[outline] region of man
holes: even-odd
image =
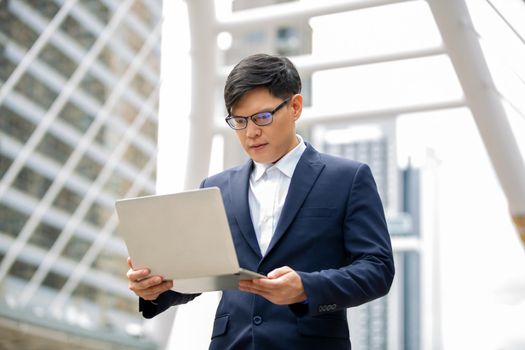
[[[381,202],[369,167],[365,164],[320,153],[296,135],[295,124],[302,112],[301,80],[296,70],[288,58],[259,54],[243,59],[228,76],[224,93],[228,125],[235,130],[242,146],[251,159],[245,164],[205,179],[200,187],[218,186],[221,190],[240,266],[264,274],[267,278],[240,282],[239,289],[224,291],[216,313],[210,349],[350,349],[346,309],[385,295],[389,290],[394,274],[392,251]],[[186,303],[197,296],[171,291],[172,281],[162,281],[161,276],[149,276],[148,269],[134,270],[128,257],[128,285],[140,298],[140,308],[145,318],[151,318],[173,305]]]

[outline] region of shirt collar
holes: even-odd
[[[256,182],[260,180],[260,179],[264,174],[267,168],[268,168],[273,165],[272,164],[258,163],[254,161],[255,166],[252,172],[252,176],[253,178]]]
[[[271,167],[274,167],[278,169],[285,175],[290,178],[291,178],[300,158],[305,150],[306,146],[301,136],[297,134],[295,135],[299,141],[298,145],[281,158],[278,162],[274,164],[270,164],[258,163],[254,161],[255,166],[252,172],[253,179],[257,182],[264,174],[267,169]]]

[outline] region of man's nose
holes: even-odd
[[[252,120],[248,120],[247,126],[246,129],[246,136],[252,138],[252,137],[256,137],[260,135],[260,127],[255,124]]]

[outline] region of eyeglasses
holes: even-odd
[[[248,119],[252,119],[253,123],[259,126],[265,126],[271,124],[273,120],[273,115],[290,101],[291,97],[289,97],[286,99],[271,111],[267,112],[259,112],[252,115],[248,117],[242,116],[235,116],[229,115],[224,119],[230,127],[235,130],[241,130],[246,128],[248,124]]]

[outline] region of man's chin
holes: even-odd
[[[250,156],[251,159],[256,162],[262,164],[266,164],[273,163],[272,158],[266,155],[267,156],[260,154],[255,154],[251,153]]]

